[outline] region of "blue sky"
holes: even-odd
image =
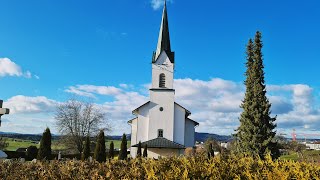
[[[162,10],[162,1],[154,0],[119,0],[115,1],[103,0],[82,1],[42,0],[22,1],[18,0],[0,1],[0,98],[4,100],[4,105],[11,108],[11,115],[3,116],[3,124],[0,131],[12,131],[26,133],[40,133],[47,125],[55,132],[53,113],[55,105],[62,102],[75,95],[90,97],[95,103],[106,111],[108,120],[113,126],[112,134],[130,133],[130,126],[125,123],[132,117],[131,111],[148,99],[148,85],[151,80],[151,56],[156,47]],[[294,127],[298,133],[320,133],[319,128],[320,123],[319,98],[320,87],[318,79],[320,62],[319,46],[320,36],[320,3],[315,0],[301,1],[297,0],[267,1],[233,0],[219,1],[193,1],[171,0],[168,4],[169,23],[172,48],[176,53],[175,82],[177,101],[193,112],[192,118],[200,122],[197,131],[224,134],[230,134],[238,125],[239,108],[244,90],[243,84],[245,67],[245,45],[249,38],[254,36],[256,30],[260,30],[263,35],[266,79],[270,100],[273,104],[273,112],[278,115],[278,132],[290,134]]]

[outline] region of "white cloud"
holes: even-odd
[[[58,103],[57,101],[49,99],[43,96],[31,97],[21,95],[17,95],[17,96],[12,97],[5,102],[6,107],[10,109],[10,114],[22,114],[29,113],[27,114],[33,113],[37,113],[52,112],[56,109],[55,108]]]
[[[20,66],[19,66],[10,60],[11,59],[5,58],[0,58],[0,76],[22,76],[22,74],[23,74],[21,69]]]
[[[184,79],[176,79],[174,83],[176,102],[188,109],[192,112],[191,118],[201,123],[196,130],[199,132],[206,132],[220,134],[231,134],[239,125],[239,116],[242,111],[240,105],[244,96],[245,89],[243,83],[230,81],[218,78],[214,78],[207,81],[202,80]],[[296,129],[298,133],[317,130],[320,125],[320,112],[317,107],[319,106],[319,100],[313,95],[314,91],[310,86],[301,84],[293,84],[289,85],[272,85],[267,87],[269,100],[272,104],[272,116],[277,115],[278,131],[290,135],[292,128]],[[96,104],[106,112],[107,118],[113,128],[112,134],[130,133],[130,127],[126,122],[133,118],[132,111],[149,100],[148,94],[149,84],[136,87],[132,85],[121,84],[117,87],[111,86],[79,85],[71,86],[64,91],[74,94],[87,97],[95,97]],[[5,106],[11,109],[12,115],[4,117],[10,120],[6,126],[12,125],[21,128],[24,121],[31,127],[34,121],[34,128],[45,127],[47,123],[52,125],[54,121],[52,114],[55,107],[59,102],[41,96],[37,97],[15,96],[5,101]]]
[[[232,134],[239,124],[239,116],[242,110],[240,106],[244,96],[245,88],[243,84],[218,78],[214,78],[208,81],[188,79],[176,79],[174,83],[174,87],[176,91],[175,97],[177,102],[192,112],[191,118],[201,123],[197,130],[200,132],[207,132],[221,134]],[[313,89],[307,85],[297,84],[295,85],[274,85],[268,86],[268,95],[269,99],[272,104],[272,111],[273,115],[278,115],[277,121],[279,129],[285,129],[288,131],[293,128],[302,130],[309,126],[320,125],[320,112],[315,109],[315,100],[313,96]],[[101,105],[107,113],[109,119],[113,122],[115,135],[124,132],[130,132],[130,126],[126,125],[127,120],[132,119],[131,111],[149,100],[145,92],[150,88],[150,84],[141,85],[144,90],[136,91],[130,91],[135,88],[132,86],[129,91],[126,85],[122,84],[118,87],[85,85],[71,86],[67,91],[80,95],[89,96],[104,95],[112,98]]]
[[[151,0],[150,5],[151,3],[151,7],[155,10],[159,9],[160,7],[164,5],[164,0]],[[172,0],[167,0],[167,4],[169,2],[172,2]]]
[[[120,93],[121,93],[122,90],[118,88],[111,86],[103,86],[85,85],[79,85],[75,86],[71,86],[66,90],[64,91],[75,94],[82,96],[90,97],[94,97],[94,94],[103,95],[116,95]]]
[[[21,67],[14,62],[12,61],[8,58],[0,58],[0,77],[9,76],[16,76],[20,77],[22,76],[26,78],[30,78],[32,77],[32,73],[29,71],[23,72]]]
[[[32,97],[20,95],[18,95],[8,99],[8,100],[4,102],[4,107],[9,108],[11,113],[2,117],[5,119],[1,128],[1,131],[8,132],[15,132],[29,134],[33,134],[42,133],[46,127],[49,127],[53,133],[58,133],[55,126],[54,113],[56,105],[60,103],[56,101],[43,96]]]
[[[38,75],[34,75],[34,76],[36,79],[40,79],[40,77]]]

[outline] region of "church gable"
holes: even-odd
[[[170,60],[169,56],[167,55],[166,51],[162,51],[162,52],[157,59],[153,63],[157,65],[173,65],[173,64]]]

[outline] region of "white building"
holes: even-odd
[[[175,90],[173,89],[174,69],[174,52],[171,52],[170,41],[167,12],[166,3],[164,6],[158,42],[156,51],[153,53],[152,64],[152,86],[150,90],[150,101],[149,101],[137,108],[132,112],[136,117],[128,122],[131,126],[131,156],[136,157],[139,140],[142,144],[142,148],[147,144],[148,153],[148,157],[157,158],[160,156],[164,156],[179,155],[184,153],[184,148],[195,146],[195,128],[198,124],[197,122],[187,117],[192,113],[182,106],[175,102]]]
[[[320,150],[320,144],[310,143],[306,143],[306,147],[309,149],[314,150]]]

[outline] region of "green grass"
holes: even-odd
[[[9,145],[8,146],[8,147],[4,149],[10,151],[15,151],[19,148],[28,148],[30,146],[37,146],[35,147],[39,148],[39,142],[37,141],[25,140],[13,138],[7,138],[6,140]],[[60,150],[65,149],[65,146],[57,144],[57,141],[52,141],[52,150]]]
[[[285,155],[281,156],[280,159],[281,160],[292,160],[297,161],[299,158],[297,153],[291,153],[293,154]]]
[[[5,150],[11,151],[15,151],[19,148],[26,148],[30,146],[37,146],[35,147],[39,148],[39,142],[29,140],[25,140],[13,138],[7,138],[7,143],[9,143],[9,145]],[[119,149],[120,149],[121,144],[121,140],[110,140],[106,140],[106,148],[109,148],[111,141],[115,142],[114,143],[114,148]],[[59,145],[57,141],[52,141],[52,150],[63,150],[67,148],[64,145],[60,144]],[[127,146],[129,149],[130,145],[130,141],[127,142]]]
[[[106,148],[109,149],[111,141],[113,141],[114,145],[115,150],[116,149],[120,149],[121,144],[121,140],[106,140]],[[131,145],[131,141],[127,141],[127,147],[129,148]]]
[[[11,138],[7,138],[6,140],[9,145],[8,146],[5,150],[11,151],[15,151],[19,148],[26,148],[30,146],[34,146],[39,147],[38,142],[28,140],[24,140]]]
[[[320,151],[314,150],[303,150],[300,155],[299,157],[298,153],[294,152],[290,152],[290,154],[288,155],[284,155],[279,158],[282,160],[292,160],[296,161],[301,160],[314,160],[319,161],[320,159]],[[301,156],[302,154],[302,158]]]

